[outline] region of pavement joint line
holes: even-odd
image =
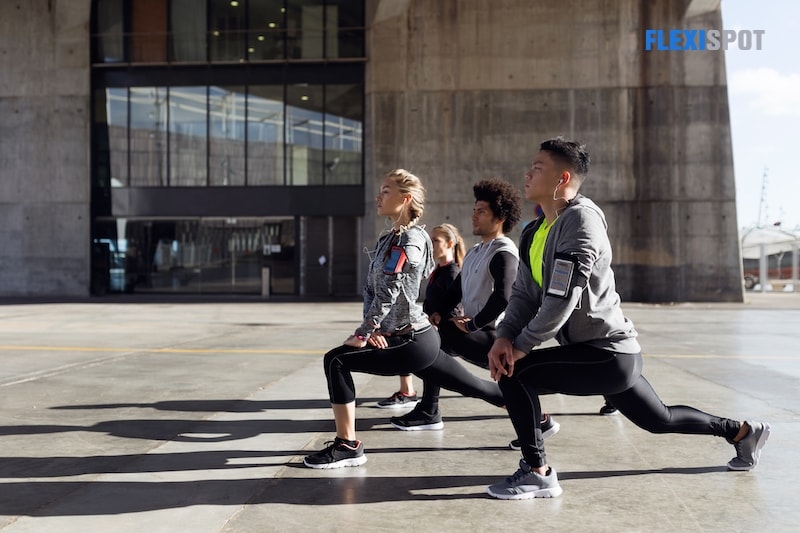
[[[316,350],[284,349],[202,349],[180,348],[141,348],[99,347],[67,346],[40,346],[18,345],[0,345],[0,351],[13,351],[17,350],[30,351],[72,351],[95,352],[116,352],[139,353],[143,352],[158,353],[225,353],[234,354],[238,353],[243,354],[320,354],[326,352],[330,348],[321,348]]]

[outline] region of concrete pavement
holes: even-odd
[[[625,313],[635,322],[646,355],[644,372],[666,403],[686,403],[718,415],[770,421],[774,430],[757,470],[747,473],[727,472],[725,466],[734,451],[724,440],[710,437],[647,434],[620,416],[597,416],[603,398],[547,396],[542,404],[561,424],[561,431],[547,443],[549,461],[558,469],[564,494],[556,499],[512,502],[490,499],[484,487],[514,472],[519,455],[506,447],[514,432],[504,412],[482,402],[446,393],[442,403],[445,425],[443,432],[399,432],[386,423],[390,414],[373,404],[396,390],[397,378],[356,375],[359,394],[358,431],[370,458],[363,467],[324,471],[303,468],[302,457],[334,436],[320,355],[340,342],[358,323],[359,302],[296,303],[270,302],[137,303],[132,300],[0,305],[0,532],[131,532],[392,531],[396,530],[473,531],[542,527],[556,531],[796,531],[800,516],[798,507],[800,459],[793,444],[800,438],[800,294],[749,294],[746,304],[624,305]]]

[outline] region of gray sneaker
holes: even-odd
[[[547,439],[557,433],[560,429],[560,424],[548,415],[547,419],[541,423],[542,439]],[[521,444],[519,439],[514,439],[509,444],[509,449],[517,451],[521,450]]]
[[[556,471],[551,466],[545,476],[539,475],[522,459],[519,464],[519,469],[511,476],[507,478],[502,482],[487,487],[487,493],[491,496],[499,499],[514,500],[537,498],[550,498],[559,496],[563,491],[558,482]]]
[[[754,469],[758,464],[760,457],[761,451],[769,437],[771,430],[769,423],[764,423],[749,421],[744,421],[750,428],[748,434],[738,442],[733,443],[737,456],[730,460],[727,464],[728,470],[747,471]]]

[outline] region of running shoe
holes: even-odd
[[[390,422],[395,428],[406,431],[431,430],[440,430],[444,427],[440,411],[433,413],[425,412],[418,404],[413,410],[406,414],[398,417],[391,417]]]
[[[560,424],[553,419],[549,414],[546,419],[541,423],[541,428],[543,439],[546,439],[556,434],[560,429]],[[517,451],[521,450],[521,445],[519,439],[513,439],[509,444],[509,448]]]
[[[420,402],[416,394],[407,395],[399,391],[388,398],[377,402],[377,407],[382,409],[405,408],[411,408],[416,406]]]
[[[618,414],[618,409],[611,404],[610,402],[606,401],[604,405],[600,408],[599,413],[601,415],[614,415]]]
[[[507,478],[502,482],[487,487],[487,493],[491,496],[499,499],[514,500],[537,498],[550,498],[560,496],[563,491],[558,482],[556,471],[552,467],[548,468],[547,474],[543,476],[532,470],[523,458],[519,463],[519,469],[511,476]]]
[[[728,470],[743,471],[748,471],[754,469],[758,464],[762,449],[766,443],[771,433],[771,426],[767,423],[744,421],[750,428],[748,433],[740,441],[732,443],[736,451],[737,455],[727,463]]]
[[[367,460],[364,451],[363,443],[358,440],[355,447],[349,445],[342,439],[336,437],[334,441],[327,441],[328,446],[322,450],[305,457],[304,462],[305,466],[317,469],[328,469],[357,466],[364,464]]]

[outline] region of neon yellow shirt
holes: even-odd
[[[548,225],[544,220],[541,225],[536,231],[533,237],[529,253],[532,276],[535,282],[541,287],[543,280],[542,270],[544,249],[547,237],[553,224]]]

